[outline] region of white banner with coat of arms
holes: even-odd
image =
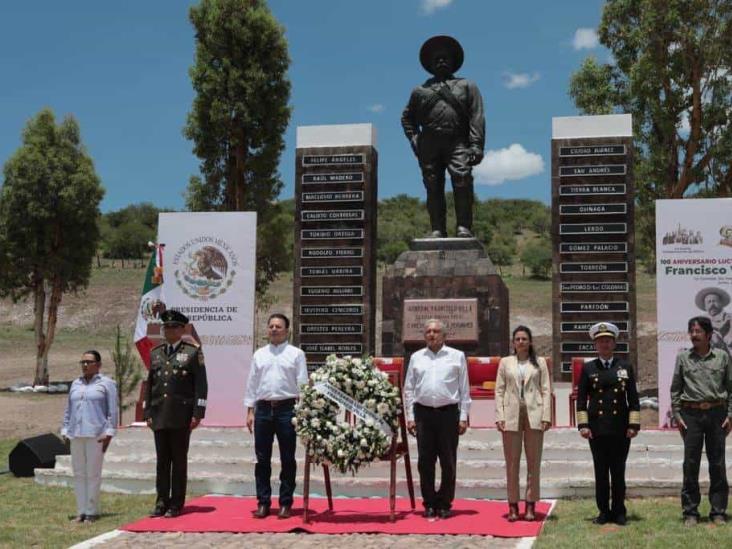
[[[732,353],[732,308],[730,304],[732,291],[732,199],[726,198],[656,200],[657,303],[659,427],[676,427],[670,408],[670,386],[678,351],[692,347],[687,333],[688,319],[697,316],[705,316],[711,319],[713,330],[711,346]]]
[[[204,213],[161,213],[159,219],[158,242],[166,245],[163,261],[163,293],[168,308],[180,311],[189,318],[201,340],[206,364],[208,387],[207,409],[204,424],[215,426],[240,426],[244,424],[243,401],[246,381],[253,352],[255,296],[256,238],[256,212],[208,212]]]

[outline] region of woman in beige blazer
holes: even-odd
[[[507,491],[509,506],[508,520],[512,522],[518,520],[519,472],[522,443],[526,453],[527,473],[525,520],[530,521],[535,520],[535,502],[540,499],[540,470],[543,438],[543,434],[551,425],[551,388],[548,368],[544,359],[536,356],[532,343],[532,335],[530,329],[524,326],[518,326],[513,332],[513,355],[501,359],[498,370],[495,391],[496,415],[496,427],[502,433],[507,479]]]

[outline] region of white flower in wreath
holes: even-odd
[[[363,363],[363,362],[360,358],[356,358],[352,360],[352,364],[356,367],[361,367]]]
[[[374,425],[374,423],[373,419],[369,418],[368,418],[365,420],[365,424],[370,427]]]
[[[337,452],[337,456],[340,457],[345,457],[346,454],[344,450],[340,449]]]
[[[310,421],[310,425],[314,428],[316,428],[320,427],[320,421],[318,418],[314,418]]]
[[[362,380],[358,380],[360,381],[356,382],[356,387],[359,389],[363,389],[366,385],[366,383]]]
[[[377,405],[377,411],[381,416],[386,415],[389,411],[389,407],[387,403],[382,402]]]
[[[364,447],[368,447],[368,440],[367,442],[366,438],[361,438],[360,442],[360,446]],[[361,457],[360,455],[359,457]]]

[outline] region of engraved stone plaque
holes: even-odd
[[[427,320],[435,318],[443,321],[446,327],[447,342],[452,341],[477,341],[478,333],[478,308],[477,299],[404,299],[404,306],[402,337],[405,342],[418,342],[424,340],[424,325]]]

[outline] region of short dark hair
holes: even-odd
[[[272,319],[277,318],[282,319],[285,324],[285,329],[289,329],[290,322],[288,318],[284,314],[280,313],[274,313],[269,316],[269,317],[267,322],[268,326]]]
[[[689,319],[688,324],[688,332],[690,332],[694,324],[698,324],[701,329],[708,335],[712,334],[713,330],[711,321],[708,317],[702,316],[696,316]]]
[[[88,354],[93,355],[96,361],[101,363],[101,356],[99,352],[95,350],[88,350],[83,353],[84,354]]]

